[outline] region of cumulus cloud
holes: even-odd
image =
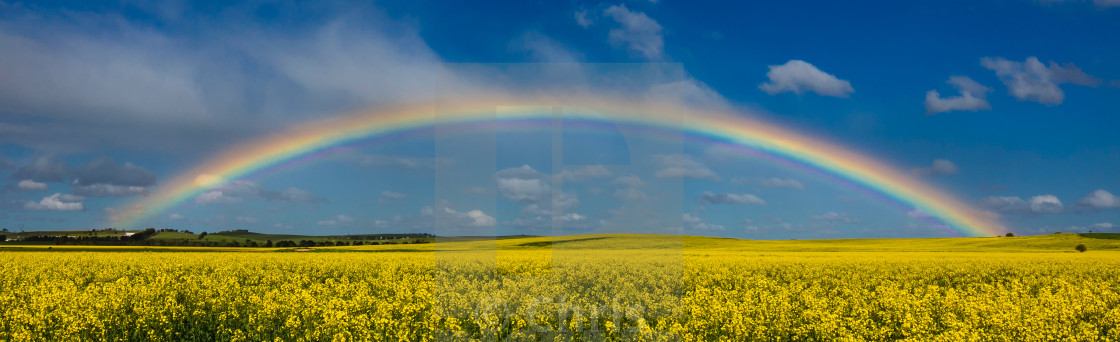
[[[38,191],[47,189],[47,184],[28,179],[24,179],[19,181],[14,187],[18,190],[27,191]]]
[[[63,162],[58,162],[42,156],[30,164],[21,168],[11,176],[21,180],[20,184],[31,186],[38,183],[51,182],[61,182],[71,179],[71,193],[78,195],[90,197],[122,197],[145,193],[146,187],[156,184],[155,173],[142,167],[129,163],[120,164],[108,156],[95,159],[78,168],[72,168]]]
[[[952,111],[969,111],[990,110],[991,106],[986,99],[986,94],[993,89],[982,85],[966,76],[951,76],[947,82],[955,87],[960,94],[959,96],[947,97],[941,97],[938,91],[932,89],[926,93],[925,106],[928,114],[933,114]]]
[[[270,24],[252,15],[259,4],[224,3],[212,11],[192,13],[194,19],[153,23],[117,13],[109,6],[101,13],[6,6],[0,25],[0,67],[0,97],[0,107],[15,113],[0,119],[0,142],[13,142],[46,150],[79,150],[107,146],[154,150],[207,150],[251,135],[264,134],[290,123],[305,121],[308,116],[349,111],[391,101],[413,101],[431,95],[434,81],[456,92],[470,92],[423,41],[414,23],[394,20],[371,6],[354,3],[277,6],[272,19],[291,23],[285,30],[273,30]],[[179,34],[196,27],[199,21],[207,22],[207,30],[194,30],[197,34]],[[51,118],[33,123],[24,118]]]
[[[496,219],[493,217],[486,214],[480,210],[471,210],[467,212],[459,212],[445,207],[443,210],[443,215],[439,215],[445,220],[453,222],[465,222],[467,226],[478,227],[494,227],[496,224]]]
[[[1058,213],[1064,211],[1064,206],[1056,196],[1052,195],[1038,195],[1026,200],[1016,196],[990,196],[980,200],[981,205],[996,212],[1013,214]]]
[[[587,10],[582,9],[574,12],[574,18],[577,24],[578,25],[584,28],[588,28],[593,22],[589,16],[589,14]]]
[[[759,85],[760,89],[771,95],[787,92],[792,92],[800,95],[807,92],[814,92],[820,95],[839,97],[847,97],[855,91],[848,81],[839,79],[835,76],[822,71],[811,64],[801,60],[791,60],[782,65],[770,65],[767,75],[769,81]]]
[[[228,204],[239,203],[243,200],[239,197],[227,196],[222,190],[214,190],[212,191],[205,192],[195,197],[195,203],[203,205],[212,204]]]
[[[1067,83],[1085,86],[1097,86],[1101,81],[1085,73],[1072,63],[1068,63],[1063,66],[1051,61],[1048,67],[1033,56],[1028,58],[1023,62],[1010,61],[1001,57],[992,58],[986,57],[981,59],[981,63],[984,67],[994,71],[1008,89],[1009,94],[1021,101],[1029,101],[1049,105],[1057,105],[1063,102],[1065,96],[1064,92],[1059,86]]]
[[[604,12],[604,15],[614,20],[619,26],[609,31],[609,42],[616,47],[624,47],[642,54],[648,60],[661,60],[664,46],[661,25],[644,13],[630,10],[623,4],[608,7]]]
[[[761,184],[766,187],[783,187],[797,189],[805,189],[802,183],[794,179],[786,178],[778,178],[774,177],[761,180]]]
[[[495,175],[498,190],[501,195],[506,198],[515,201],[528,203],[531,202],[538,202],[546,198],[551,196],[551,187],[546,180],[546,176],[526,165],[520,167],[505,169],[498,171]]]
[[[551,177],[536,170],[527,165],[519,167],[500,170],[495,175],[498,193],[504,198],[524,204],[521,211],[521,215],[512,222],[515,226],[540,228],[540,224],[545,224],[551,221],[549,218],[555,219],[580,206],[580,202],[576,194],[560,192],[552,188],[549,182]],[[562,173],[557,176],[575,179],[585,179],[589,177],[601,177],[610,175],[609,171],[600,166],[592,166],[569,170],[567,175]]]
[[[685,212],[682,216],[682,221],[686,227],[692,230],[703,231],[725,231],[725,226],[709,223],[700,217]]]
[[[706,191],[698,198],[697,203],[704,205],[725,204],[745,204],[764,205],[767,203],[756,195],[748,194],[713,193],[709,191]]]
[[[525,52],[531,60],[547,63],[578,63],[584,60],[583,54],[573,51],[563,44],[536,31],[529,31],[514,39],[510,44],[510,49],[516,51]],[[578,67],[572,64],[571,68]]]
[[[959,171],[958,167],[952,162],[945,159],[935,159],[931,166],[911,169],[912,174],[921,176],[932,175],[950,175],[958,173]]]
[[[660,163],[658,170],[654,173],[656,178],[681,178],[702,179],[719,180],[718,176],[704,164],[695,160],[690,156],[679,154],[669,154],[665,155],[655,155],[654,159]]]
[[[861,220],[858,218],[850,215],[846,213],[829,212],[819,215],[811,216],[810,219],[816,221],[821,221],[833,224],[839,223],[850,224],[859,223]]]
[[[728,100],[715,90],[706,84],[688,76],[688,78],[678,81],[658,84],[650,88],[647,98],[659,101],[671,101],[699,108],[722,109],[726,109],[730,107]]]
[[[21,180],[29,180],[39,182],[62,182],[70,178],[72,174],[72,170],[67,164],[45,157],[38,157],[33,162],[18,169],[11,175],[11,178]]]
[[[82,185],[75,184],[71,186],[71,193],[78,195],[90,197],[126,197],[146,193],[146,188],[141,186],[131,186],[96,183],[98,184]]]
[[[129,186],[150,186],[156,184],[156,176],[154,172],[130,163],[119,164],[111,158],[107,157],[103,157],[92,160],[74,171],[75,184],[80,185],[103,184]]]
[[[378,202],[383,204],[391,201],[396,200],[406,199],[408,196],[402,193],[390,191],[385,190],[381,193],[379,197]]]
[[[1087,195],[1078,201],[1078,204],[1081,205],[1099,209],[1116,208],[1120,208],[1120,198],[1118,198],[1106,190],[1098,189]]]
[[[85,209],[80,196],[69,195],[67,194],[56,193],[54,194],[43,198],[38,202],[25,202],[23,207],[27,210],[36,211],[81,211]]]
[[[201,194],[194,199],[197,204],[229,204],[242,202],[246,198],[257,198],[269,201],[284,202],[321,203],[328,199],[316,196],[305,190],[293,187],[280,191],[270,190],[252,181],[237,180],[229,182],[218,179],[213,180],[207,179],[208,186],[216,188]]]
[[[568,214],[557,216],[553,218],[554,221],[559,222],[566,223],[573,222],[582,221],[586,219],[586,217],[577,213],[568,213]]]

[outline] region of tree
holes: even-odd
[[[1010,232],[1009,232],[1005,234],[1005,237],[1014,237],[1014,234]]]
[[[1080,244],[1075,247],[1075,251],[1076,250],[1080,252],[1084,252],[1087,251],[1087,247],[1083,244]]]
[[[203,231],[198,235],[198,239],[201,240],[207,235],[207,232]]]
[[[273,247],[273,241],[271,240],[267,240],[265,244],[264,243],[264,247],[269,248]]]

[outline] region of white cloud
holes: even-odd
[[[958,173],[959,171],[958,167],[951,161],[944,159],[935,159],[930,167],[916,168],[910,170],[912,174],[923,176],[928,175],[950,175]]]
[[[647,98],[658,101],[667,101],[679,103],[699,108],[724,109],[731,107],[727,99],[706,84],[688,76],[685,80],[659,84],[651,87]]]
[[[1029,207],[1032,212],[1045,213],[1057,213],[1063,211],[1063,205],[1057,197],[1053,195],[1039,195],[1031,198],[1029,202]]]
[[[292,20],[286,30],[273,30],[272,25],[252,15],[256,4],[231,4],[212,15],[156,25],[113,12],[100,13],[5,6],[0,26],[0,78],[10,82],[0,82],[0,108],[12,109],[18,116],[2,118],[0,127],[20,129],[0,133],[0,140],[52,151],[89,150],[106,146],[148,150],[204,150],[305,120],[312,114],[341,113],[391,101],[413,101],[433,94],[432,83],[447,85],[450,92],[465,93],[481,90],[482,84],[465,85],[424,42],[413,22],[394,20],[368,5],[317,4],[276,6],[278,17],[291,19],[313,9],[317,16],[311,20]],[[207,29],[186,35],[178,34],[197,26],[196,21],[206,21]],[[40,123],[20,119],[21,114],[29,118],[51,118]]]
[[[536,31],[529,31],[514,39],[510,44],[510,49],[526,52],[531,60],[547,63],[580,63],[584,58],[582,54],[573,51],[563,44]],[[570,66],[574,69],[578,66]]]
[[[1106,190],[1098,189],[1087,195],[1078,201],[1078,204],[1088,206],[1094,208],[1120,208],[1120,198],[1118,198]]]
[[[796,189],[804,189],[803,184],[796,180],[788,178],[783,179],[774,177],[774,178],[763,179],[761,182],[762,185],[766,187],[784,187]]]
[[[181,220],[185,220],[187,218],[186,217],[180,214],[176,213],[173,213],[168,215],[168,219],[175,221]]]
[[[32,191],[47,190],[47,184],[28,179],[26,179],[18,182],[15,187],[20,190],[28,191]]]
[[[721,225],[713,224],[707,222],[700,217],[687,213],[682,214],[682,220],[686,227],[693,230],[704,231],[724,231],[725,227]]]
[[[706,190],[697,201],[700,204],[706,205],[719,204],[745,204],[764,205],[767,203],[757,196],[750,194],[713,193]]]
[[[640,53],[648,60],[658,60],[662,59],[664,45],[661,25],[643,13],[628,10],[625,5],[620,4],[609,7],[604,11],[604,15],[614,20],[620,26],[609,30],[609,42],[613,45],[626,48]]]
[[[589,14],[587,10],[582,9],[574,12],[574,18],[577,24],[578,25],[584,28],[588,28],[593,22],[588,16]]]
[[[655,174],[656,178],[673,178],[678,177],[696,179],[703,179],[718,180],[718,176],[705,165],[697,161],[686,155],[678,154],[670,154],[666,155],[654,155],[655,159],[661,164]]]
[[[71,192],[78,195],[93,197],[124,197],[142,194],[146,193],[146,188],[141,186],[133,186],[117,185],[101,183],[85,185],[72,184],[71,188]]]
[[[1064,207],[1060,200],[1054,195],[1039,195],[1034,196],[1027,200],[1014,196],[992,196],[981,199],[980,204],[985,207],[999,212],[1017,214],[1044,213],[1058,213],[1063,211]]]
[[[521,202],[538,202],[546,198],[551,196],[551,186],[546,181],[547,176],[526,165],[520,167],[505,169],[498,171],[495,176],[499,193],[504,197],[511,200]]]
[[[792,92],[799,95],[808,92],[814,92],[821,95],[839,97],[847,97],[855,91],[848,81],[839,79],[833,75],[823,72],[811,64],[801,60],[791,60],[782,65],[770,65],[767,75],[769,82],[760,84],[759,88],[770,95],[774,95],[785,92]]]
[[[1115,228],[1118,226],[1108,222],[1103,222],[1099,223],[1096,223],[1090,226],[1094,229],[1110,229]]]
[[[984,86],[965,76],[951,76],[947,82],[955,87],[961,95],[942,98],[937,90],[931,90],[926,93],[925,106],[928,114],[932,114],[953,111],[969,111],[990,110],[991,106],[986,99],[986,94],[992,90],[991,88]]]
[[[492,227],[496,225],[496,219],[486,214],[480,210],[471,210],[465,213],[456,211],[445,207],[442,215],[444,219],[454,222],[467,222],[467,225],[475,227]]]
[[[38,202],[24,202],[24,209],[35,211],[80,211],[84,210],[84,206],[81,200],[83,199],[79,196],[66,195],[58,193],[45,197]]]
[[[846,213],[829,212],[819,215],[811,216],[810,219],[817,221],[822,221],[834,224],[839,223],[850,224],[859,223],[861,220],[858,218],[850,215]]]
[[[586,219],[586,217],[577,213],[568,213],[568,214],[557,216],[553,218],[554,221],[559,222],[572,222],[581,221]]]
[[[499,192],[506,198],[514,201],[523,202],[535,202],[551,195],[551,187],[541,179],[502,178],[497,180]]]
[[[208,184],[207,186],[218,188],[199,195],[194,199],[196,204],[229,204],[242,202],[244,198],[257,198],[270,201],[315,203],[326,202],[326,199],[315,196],[308,191],[293,187],[280,191],[271,190],[263,187],[254,182],[241,180],[236,180],[228,182],[220,179],[200,176],[196,183]]]
[[[378,202],[383,204],[395,200],[407,199],[407,195],[398,192],[388,191],[386,190],[381,193]]]
[[[195,199],[195,203],[200,205],[217,204],[229,204],[238,203],[243,200],[239,197],[228,196],[221,190],[212,190],[198,195]]]
[[[1063,103],[1065,95],[1059,85],[1069,83],[1085,86],[1095,86],[1099,84],[1099,80],[1085,73],[1071,62],[1063,66],[1051,61],[1049,67],[1042,63],[1035,57],[1029,57],[1023,62],[1010,61],[1000,57],[992,58],[986,57],[981,59],[981,64],[986,68],[993,70],[1009,90],[1011,95],[1021,101],[1030,101],[1050,105],[1057,105]]]

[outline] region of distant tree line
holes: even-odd
[[[189,231],[181,231],[173,229],[159,229],[149,228],[129,235],[97,236],[95,230],[91,230],[88,236],[84,235],[30,235],[19,238],[20,241],[27,242],[52,243],[58,245],[93,245],[116,246],[169,246],[192,247],[261,247],[265,248],[280,247],[302,247],[351,246],[374,245],[417,244],[429,243],[435,236],[427,233],[407,234],[372,234],[339,236],[334,239],[317,241],[304,239],[297,242],[293,240],[283,240],[274,242],[270,238],[263,243],[249,238],[242,241],[203,240],[209,234],[203,231],[195,238],[161,239],[151,239],[157,234],[163,232],[179,232],[194,235]],[[235,230],[215,233],[211,235],[227,237],[230,235],[250,233],[246,230]],[[0,234],[0,241],[5,241],[6,236]]]

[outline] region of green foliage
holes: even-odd
[[[1084,244],[1078,244],[1074,249],[1080,252],[1084,252],[1088,249],[1087,248]]]

